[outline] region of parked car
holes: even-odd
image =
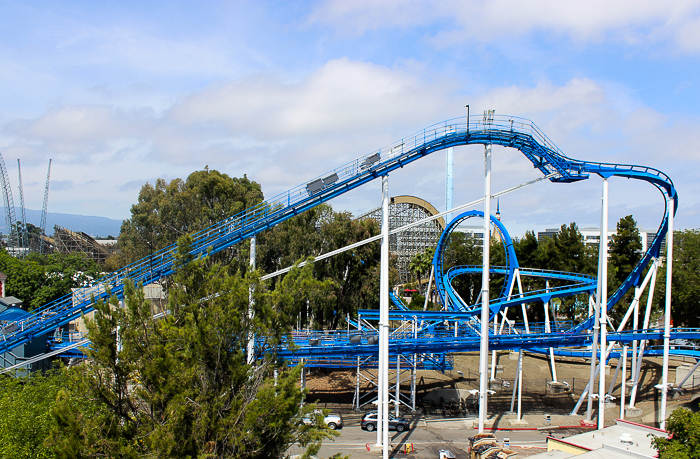
[[[395,430],[398,432],[402,432],[410,428],[410,424],[407,419],[389,414],[389,430]],[[369,431],[374,431],[377,427],[378,422],[377,419],[377,411],[372,411],[374,412],[369,412],[362,418],[361,423],[361,429]]]
[[[341,415],[337,414],[328,414],[330,415],[324,417],[324,421],[328,426],[331,430],[342,429],[343,425],[343,420]]]
[[[324,422],[331,430],[342,429],[343,425],[343,420],[341,415],[337,414],[330,414],[324,417]],[[308,425],[308,424],[312,424],[313,420],[310,416],[306,416],[308,417],[304,417],[303,422]],[[321,410],[317,410],[314,414],[322,414]]]

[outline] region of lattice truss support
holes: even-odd
[[[389,382],[389,404],[395,406],[395,415],[399,416],[400,406],[415,412],[416,402],[416,377],[417,361],[423,356],[415,354],[406,356],[400,355],[390,356],[389,361],[390,365]],[[359,410],[368,405],[375,406],[377,401],[378,371],[376,357],[358,357],[356,369],[356,384],[353,405],[354,409]],[[408,394],[401,390],[407,384],[409,388]],[[363,386],[369,386],[369,390],[362,390]],[[394,371],[390,371],[392,366]]]
[[[442,217],[399,233],[390,235],[389,251],[391,255],[397,256],[397,267],[399,274],[399,283],[404,284],[412,281],[412,275],[409,268],[411,260],[417,253],[421,253],[430,248],[434,248],[445,225]],[[389,231],[440,213],[429,203],[419,198],[408,196],[398,196],[391,198],[389,208]],[[370,218],[381,224],[381,206],[364,214],[358,218]]]

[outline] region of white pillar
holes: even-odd
[[[483,433],[484,429],[484,425],[487,414],[488,368],[489,322],[489,295],[490,227],[491,174],[491,155],[492,149],[491,145],[485,145],[485,154],[484,221],[483,248],[483,257],[482,288],[481,302],[482,306],[481,313],[480,369],[479,415],[479,433]]]
[[[389,199],[388,178],[385,174],[382,178],[382,233],[380,279],[380,371],[380,381],[381,403],[378,407],[382,418],[378,418],[378,424],[382,422],[382,427],[377,429],[382,433],[381,442],[383,449],[383,458],[388,459],[389,453],[388,414],[388,401],[389,396],[388,385],[389,351],[388,339],[389,335],[389,261]]]
[[[446,193],[445,197],[446,205],[446,212],[453,208],[453,192],[454,188],[453,183],[454,154],[454,149],[455,148],[451,147],[446,150]],[[452,219],[452,213],[448,213],[445,217],[445,223],[446,225],[450,223]]]
[[[592,414],[594,395],[594,384],[595,380],[598,354],[597,350],[600,324],[600,298],[602,289],[601,284],[601,267],[603,255],[602,248],[602,235],[599,241],[598,278],[596,292],[596,299],[594,304],[593,313],[594,318],[593,335],[591,343],[591,363],[589,376],[587,409],[586,420],[590,422],[592,419]],[[602,211],[601,209],[601,229],[602,227]],[[590,296],[589,298],[589,311],[590,309]]]
[[[416,411],[416,375],[417,355],[413,353],[413,364],[411,372],[411,407],[412,411]]]
[[[664,324],[664,341],[663,358],[662,383],[662,399],[660,411],[660,428],[665,430],[668,392],[668,369],[669,359],[670,337],[671,303],[672,274],[674,226],[673,227],[675,199],[671,198],[667,202],[669,210],[668,225],[668,230],[666,238],[667,251],[666,290]]]
[[[355,398],[356,402],[354,408],[357,410],[361,409],[360,408],[360,358],[358,355],[357,359],[356,374],[356,381]]]
[[[249,332],[249,337],[247,345],[247,363],[252,364],[255,358],[254,353],[254,336],[252,332],[253,313],[254,297],[253,299],[254,289],[251,287],[249,291],[249,302],[248,317],[251,325],[251,329]],[[256,238],[254,235],[250,240],[250,259],[249,263],[251,270],[255,270],[256,252]]]
[[[425,295],[425,300],[423,308],[423,312],[427,310],[428,302],[430,297],[430,293],[432,288],[432,283],[434,276],[434,265],[431,264],[431,269],[429,279],[428,288]]]
[[[418,356],[415,352],[413,355],[413,361],[411,379],[411,402],[412,410],[415,411],[416,409],[416,382],[417,362]],[[417,318],[415,315],[413,318],[413,334],[414,340],[417,340],[418,324]]]
[[[651,273],[652,275],[648,293],[646,309],[642,329],[648,329],[650,320],[651,311],[653,300],[653,294],[655,290],[656,277],[658,272],[659,263],[659,259],[654,259],[651,269]],[[636,363],[636,370],[633,376],[633,386],[630,395],[630,401],[629,406],[634,408],[635,404],[637,391],[639,386],[639,381],[640,373],[643,362],[643,357],[646,341],[642,339],[637,352]]]
[[[545,331],[547,334],[551,334],[551,327],[549,313],[549,300],[544,303],[545,325]],[[555,360],[553,352],[553,347],[549,348],[550,357],[550,361],[552,372],[552,376],[553,382],[557,382],[557,376],[555,364]],[[546,291],[549,292],[549,282],[547,279],[546,284]]]
[[[621,389],[620,412],[620,419],[624,420],[625,412],[625,406],[626,386],[627,380],[626,376],[627,370],[627,354],[628,346],[624,345],[622,352],[622,380]]]
[[[400,359],[401,357],[398,353],[396,356],[396,376],[395,399],[395,416],[399,418],[400,392]]]
[[[633,379],[636,373],[637,355],[636,356],[638,344],[637,340],[632,340],[632,352],[631,371],[630,373]],[[637,330],[639,326],[639,301],[634,303],[633,322],[632,330]],[[635,296],[641,297],[641,293],[638,292],[638,287],[635,287]]]
[[[497,359],[497,353],[495,349],[491,351],[491,366],[490,379],[495,380],[496,373]],[[494,317],[494,334],[498,334],[498,313]],[[457,322],[455,322],[455,330],[456,326]],[[456,336],[456,329],[455,331],[455,338]]]
[[[601,292],[598,306],[600,309],[600,347],[601,351],[600,362],[601,369],[599,375],[599,396],[598,429],[604,428],[605,394],[605,369],[607,357],[607,296],[607,269],[608,247],[607,237],[608,233],[608,193],[609,183],[607,178],[603,179],[602,219],[601,228],[600,251],[601,263],[600,261],[599,284]]]

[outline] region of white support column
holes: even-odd
[[[388,406],[389,392],[388,376],[389,362],[389,277],[389,197],[388,176],[384,175],[382,179],[382,233],[380,279],[380,362],[380,385],[379,389],[380,397],[378,407],[378,442],[382,445],[383,451],[382,455],[384,459],[389,459],[389,436],[388,432],[389,410]]]
[[[678,385],[678,388],[682,388],[685,383],[689,379],[692,377],[695,379],[694,376],[695,371],[700,367],[700,360],[698,360],[691,370],[688,373]]]
[[[451,147],[446,150],[446,193],[445,197],[446,205],[446,212],[453,208],[453,192],[454,188],[453,183],[454,155],[454,149],[455,148]],[[447,225],[451,222],[452,218],[452,213],[448,213],[445,217],[445,225]]]
[[[510,412],[514,412],[514,405],[516,393],[516,389],[518,392],[518,399],[517,420],[521,421],[522,381],[522,366],[523,350],[519,349],[518,362],[516,370],[516,376],[514,381],[514,385],[511,402]],[[522,286],[519,269],[516,269],[515,274],[518,287],[518,295],[522,296],[524,292]],[[525,307],[523,303],[522,307],[523,315],[526,331],[529,335],[529,325],[527,319]],[[509,292],[508,298],[510,299],[511,292]]]
[[[636,370],[637,357],[636,355],[638,344],[637,339],[632,342],[632,349],[631,372],[632,377],[635,374]],[[639,300],[634,304],[633,321],[632,329],[637,331],[639,324]],[[635,297],[641,297],[641,292],[638,292],[639,288],[635,286]]]
[[[415,411],[416,409],[416,381],[417,365],[417,361],[418,355],[414,353],[413,356],[412,372],[411,377],[411,400],[412,410]],[[417,339],[418,325],[417,317],[413,316],[413,331],[414,339]]]
[[[355,404],[354,408],[357,410],[361,409],[360,408],[360,358],[358,355],[357,359],[356,372],[356,377],[355,400]]]
[[[431,269],[429,277],[428,289],[426,290],[424,306],[423,307],[423,311],[427,311],[428,302],[430,297],[430,293],[432,288],[432,284],[434,276],[434,267],[431,263]]]
[[[600,363],[601,369],[599,375],[599,396],[598,429],[604,428],[605,394],[605,371],[607,356],[606,350],[607,346],[607,275],[608,242],[607,240],[608,232],[608,197],[609,183],[607,178],[603,178],[603,183],[602,216],[600,246],[600,255],[601,259],[600,263],[599,282],[601,292],[598,306],[600,310],[600,346],[601,352]]]
[[[252,328],[254,300],[254,290],[252,286],[249,290],[249,302],[248,317],[251,324],[251,332],[250,330],[247,346],[247,364],[252,364],[255,359],[254,350],[254,336],[252,332]],[[252,271],[256,269],[256,238],[254,235],[250,240],[250,254],[249,265]]]
[[[479,433],[483,433],[487,414],[488,368],[489,324],[489,291],[490,247],[490,212],[491,190],[491,159],[492,145],[485,145],[485,171],[484,204],[483,264],[482,280],[481,313],[480,369],[479,415]]]
[[[598,332],[600,327],[599,323],[600,317],[598,312],[599,310],[599,300],[601,287],[600,286],[600,279],[599,277],[598,282],[595,305],[594,308],[594,318],[593,337],[591,343],[591,362],[588,386],[587,387],[587,391],[588,397],[586,419],[588,422],[592,421],[592,413],[593,403],[595,396],[593,389],[597,372],[596,372],[598,353],[597,347],[598,343]],[[600,260],[599,262],[599,272],[600,270]]]
[[[613,390],[618,378],[622,364],[622,357],[620,357],[617,362],[616,369],[607,391],[606,394],[612,394]],[[613,344],[615,343],[610,343]]]
[[[491,369],[490,380],[495,380],[496,372],[497,356],[497,352],[495,349],[491,351],[492,356],[491,361]],[[494,334],[498,334],[498,313],[494,317]],[[456,332],[455,335],[456,338]]]
[[[527,304],[523,303],[521,305],[522,314],[523,314],[525,330],[526,334],[530,333],[529,325],[529,321],[527,316],[526,305]],[[522,296],[524,292],[519,271],[520,270],[516,270],[516,278],[520,295]]]
[[[655,258],[650,269],[651,279],[648,293],[647,302],[643,324],[643,329],[647,329],[649,326],[651,310],[653,299],[653,294],[655,290],[655,285],[659,264],[659,260]],[[633,386],[630,395],[630,401],[629,406],[634,409],[638,387],[640,372],[643,360],[643,356],[646,340],[642,340],[639,347],[636,359],[636,372],[632,375],[633,379]]]
[[[395,400],[395,416],[399,418],[400,408],[400,384],[401,380],[400,371],[400,363],[401,355],[397,354],[396,357],[396,377]]]
[[[516,375],[514,379],[513,389],[510,408],[510,413],[514,413],[514,409],[516,394],[517,390],[517,421],[520,421],[522,418],[521,412],[522,402],[522,361],[523,353],[522,349],[519,350],[518,361],[516,368]]]
[[[416,358],[414,353],[414,359],[413,366],[411,372],[411,407],[412,411],[416,411]]]
[[[621,386],[620,409],[620,419],[624,420],[625,412],[625,398],[626,394],[627,372],[627,356],[628,346],[624,345],[622,352],[622,382]]]
[[[545,331],[547,334],[551,334],[551,329],[549,313],[549,306],[550,302],[548,301],[544,303],[545,325]],[[552,379],[555,384],[558,380],[557,377],[553,347],[549,347],[550,358],[550,362],[552,375]],[[549,283],[547,279],[546,284],[546,290],[548,293],[550,288]]]
[[[668,225],[668,230],[666,238],[667,257],[666,258],[666,292],[664,322],[664,347],[663,352],[662,389],[662,398],[660,412],[660,428],[665,430],[666,422],[667,403],[669,383],[668,382],[668,371],[670,344],[671,299],[672,277],[674,226],[673,224],[674,218],[674,207],[675,201],[673,197],[666,202],[669,210]]]

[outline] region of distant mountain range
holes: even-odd
[[[95,237],[119,236],[122,220],[118,220],[101,217],[48,212],[46,220],[46,235],[53,235],[53,227],[57,225],[73,231],[83,232]],[[41,211],[26,209],[26,214],[27,222],[36,226],[40,226],[41,216]],[[5,222],[5,208],[0,206],[0,231],[5,234],[8,232]],[[18,221],[21,220],[21,208],[15,208],[15,216]]]

